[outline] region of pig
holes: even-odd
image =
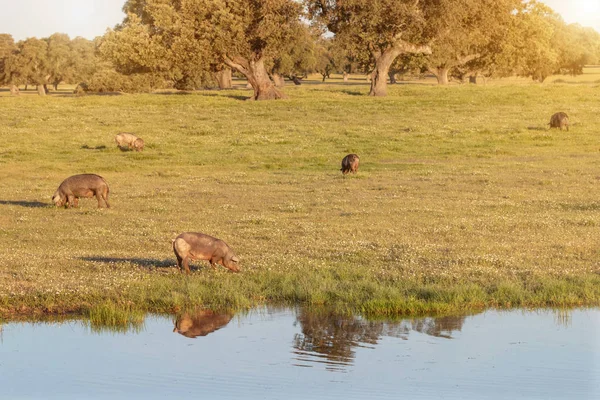
[[[107,208],[111,208],[108,202],[109,188],[107,183],[101,176],[93,174],[82,174],[69,177],[62,182],[54,194],[52,198],[53,203],[58,207],[78,207],[78,199],[81,197],[89,198],[96,196],[98,203],[98,208],[101,208],[102,204],[101,200],[103,200]]]
[[[205,336],[227,325],[231,320],[234,314],[228,313],[217,313],[210,310],[204,310],[191,314],[185,313],[177,317],[173,331],[189,338],[195,338],[199,336]]]
[[[240,271],[238,266],[239,260],[229,246],[223,241],[205,234],[194,232],[185,232],[177,236],[173,241],[173,249],[177,259],[177,264],[183,274],[183,267],[188,275],[190,271],[188,260],[208,260],[213,268],[217,262],[235,273]]]
[[[129,150],[142,151],[144,147],[144,141],[136,136],[130,133],[120,133],[115,137],[115,141],[118,147],[122,150],[129,149]]]
[[[343,158],[342,162],[342,166],[341,170],[344,175],[348,174],[350,172],[356,174],[359,166],[359,156],[355,154],[349,154]]]
[[[563,129],[564,126],[568,132],[569,130],[569,122],[568,115],[563,112],[559,112],[552,115],[551,119],[549,124],[550,128],[560,128],[561,132]]]

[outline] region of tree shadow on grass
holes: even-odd
[[[189,91],[161,91],[159,92],[153,92],[152,94],[156,95],[167,96],[183,96],[195,94],[193,92]]]
[[[111,263],[130,263],[135,265],[139,267],[148,268],[152,267],[157,268],[171,268],[176,267],[176,263],[175,259],[167,259],[163,260],[144,258],[130,258],[108,257],[80,257],[81,260],[94,262]]]
[[[223,91],[228,90],[230,89],[224,89],[219,91],[222,93],[199,93],[198,95],[205,97],[220,97],[229,98],[237,100],[244,101],[251,100],[252,96],[245,95],[227,94],[223,94]]]
[[[252,96],[239,95],[227,94],[229,95],[225,95],[222,97],[227,97],[233,99],[243,101],[247,101],[252,99]]]
[[[342,90],[341,92],[345,94],[347,94],[353,96],[365,96],[368,95],[362,92],[350,90]]]
[[[41,208],[48,207],[52,206],[52,205],[48,203],[44,203],[37,201],[18,201],[0,200],[0,205],[16,205],[29,208]]]

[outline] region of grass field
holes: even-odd
[[[173,311],[192,306],[243,308],[265,303],[327,305],[368,315],[386,315],[465,312],[490,307],[600,305],[600,84],[582,78],[573,83],[471,85],[444,87],[416,84],[393,85],[387,98],[369,98],[367,82],[312,84],[285,88],[290,100],[271,102],[243,102],[247,90],[111,96],[0,96],[0,316],[5,319],[49,313],[73,312],[88,315]],[[170,241],[182,231],[199,231],[224,239],[239,255],[242,273],[235,274],[197,262],[190,278],[178,273]],[[64,178],[86,172],[100,174],[109,182],[111,209],[97,209],[95,200],[82,199],[79,209],[56,209],[49,199]],[[112,138],[122,130],[135,133],[146,141],[144,153],[119,152]],[[341,158],[351,151],[362,156],[358,175],[343,177],[339,171]],[[571,131],[545,130],[551,113],[567,111],[572,122]]]

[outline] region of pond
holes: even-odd
[[[600,399],[600,308],[563,311],[490,311],[472,316],[404,319],[393,321],[369,321],[359,317],[345,317],[327,311],[313,312],[303,309],[259,309],[237,315],[201,311],[176,317],[148,316],[143,325],[122,333],[92,327],[81,321],[54,323],[4,323],[0,335],[0,399],[110,399],[131,398],[160,399],[184,396],[207,399],[439,399]]]

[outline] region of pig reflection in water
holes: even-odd
[[[173,331],[189,338],[195,338],[199,336],[205,336],[227,325],[234,315],[230,313],[217,313],[210,310],[203,310],[193,313],[185,313],[177,317]]]

